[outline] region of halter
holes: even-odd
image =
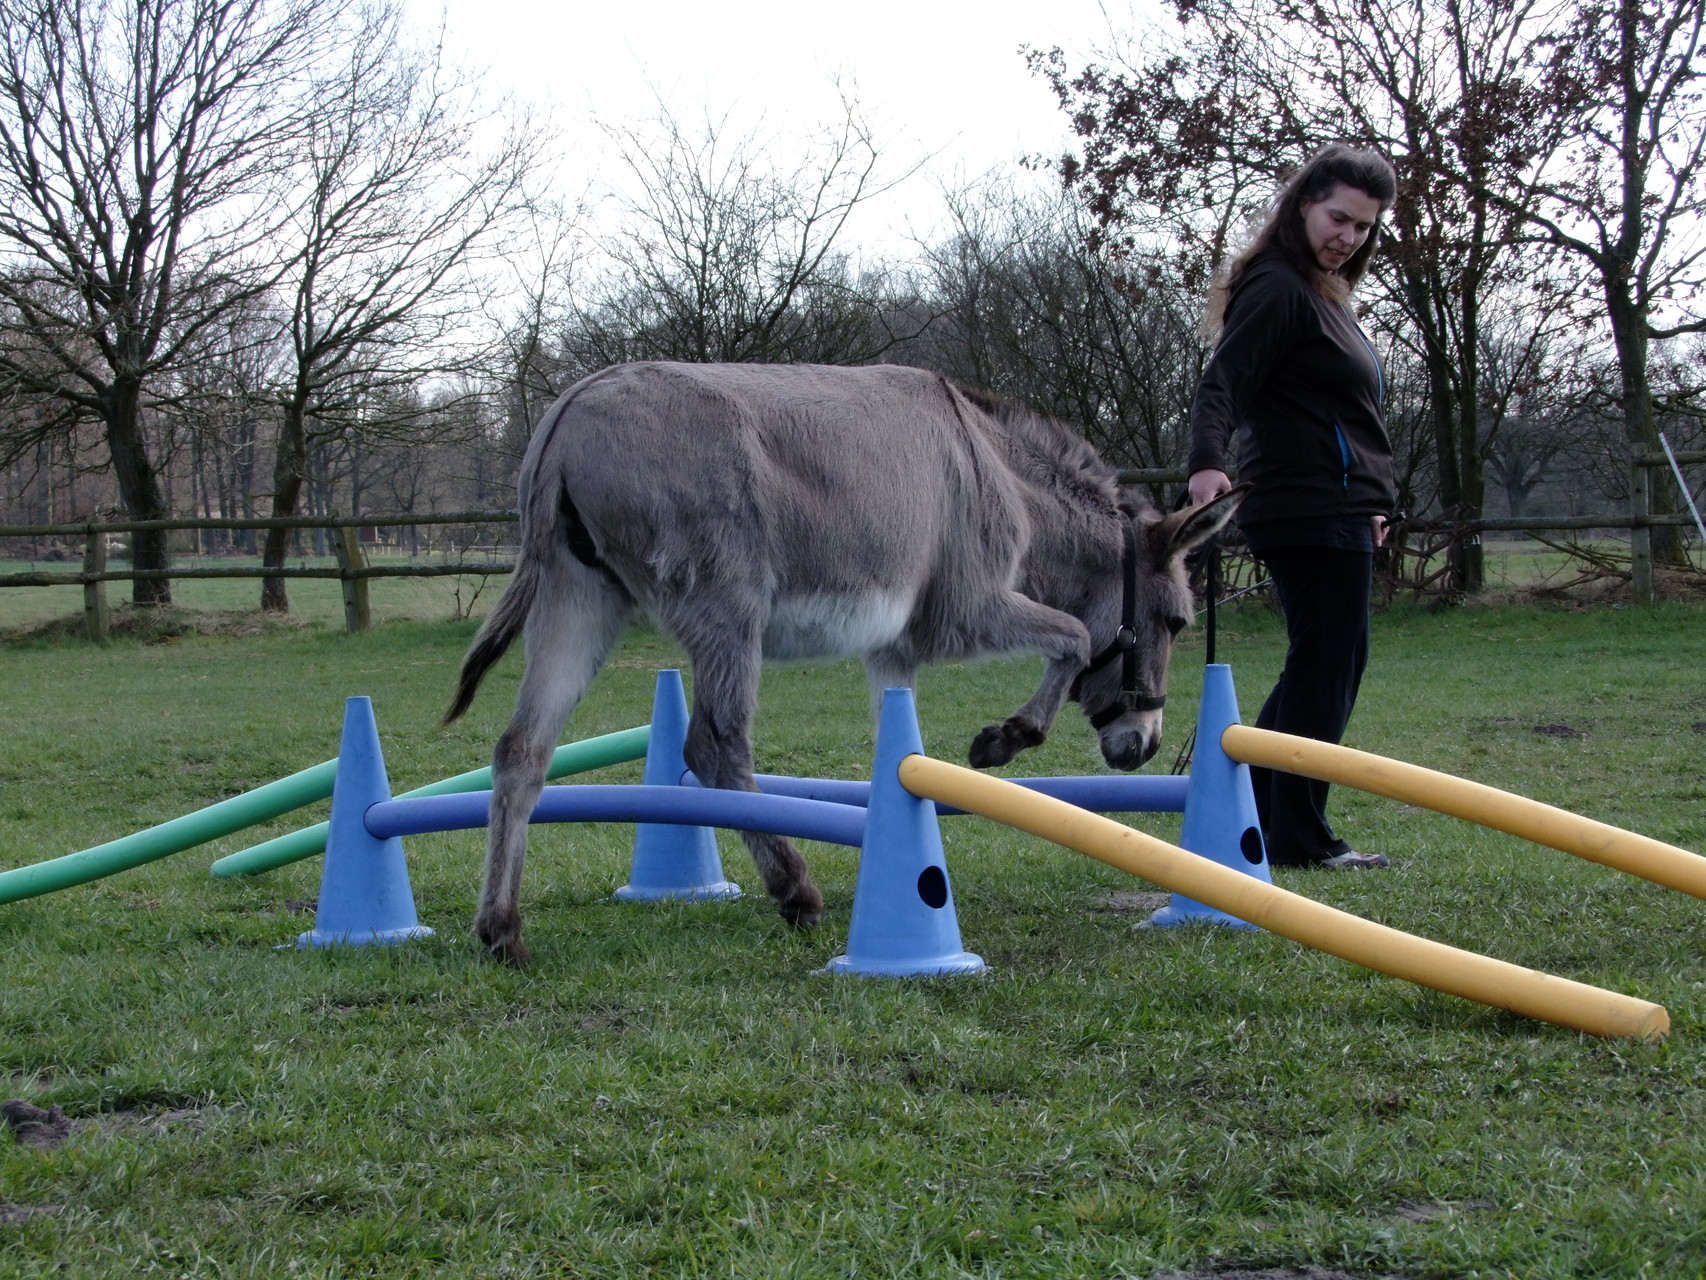
[[[1114,640],[1094,656],[1074,680],[1070,695],[1077,699],[1083,678],[1100,670],[1117,656],[1122,659],[1121,687],[1115,702],[1089,718],[1093,728],[1099,730],[1129,711],[1155,711],[1164,708],[1166,696],[1140,693],[1138,687],[1136,613],[1137,603],[1137,541],[1134,523],[1128,518],[1124,523],[1123,590],[1121,623]]]

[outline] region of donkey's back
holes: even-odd
[[[705,612],[750,611],[768,657],[862,655],[898,641],[921,596],[951,574],[973,595],[1012,574],[1023,535],[1023,510],[997,442],[956,404],[956,390],[938,375],[899,366],[868,367],[637,364],[611,369],[579,383],[545,416],[522,475],[532,524],[550,525],[567,500],[601,566],[665,625],[692,627]]]

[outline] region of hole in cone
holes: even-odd
[[[946,905],[948,898],[948,885],[946,877],[942,869],[935,866],[928,866],[919,876],[917,885],[920,898],[928,906],[934,909],[940,909]]]
[[[1261,834],[1256,827],[1247,827],[1240,837],[1240,850],[1247,861],[1253,865],[1258,864],[1262,861],[1264,853]]]

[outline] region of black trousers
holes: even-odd
[[[1372,553],[1319,547],[1283,547],[1260,552],[1275,586],[1287,624],[1289,645],[1282,673],[1256,719],[1257,727],[1338,744],[1345,733],[1368,659]],[[1319,861],[1347,851],[1352,846],[1335,835],[1325,816],[1328,784],[1288,773],[1253,767],[1251,771],[1257,809],[1271,865],[1298,865]]]

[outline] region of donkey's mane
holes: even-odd
[[[955,383],[956,391],[996,421],[1003,431],[1012,463],[1030,480],[1063,496],[1073,496],[1109,511],[1122,509],[1122,495],[1117,469],[1107,463],[1080,433],[1058,420],[1011,400]]]

